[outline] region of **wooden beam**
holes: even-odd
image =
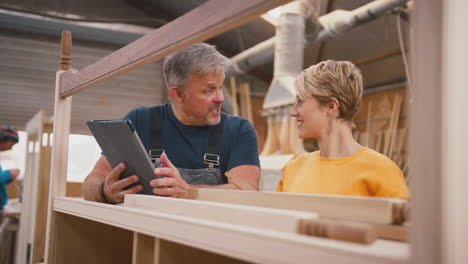
[[[100,81],[106,80],[132,70],[138,67],[158,60],[174,52],[189,46],[195,43],[203,41],[256,18],[271,9],[286,3],[291,0],[211,0],[175,20],[120,49],[114,52],[93,64],[86,67],[77,72],[69,71],[63,74],[63,85],[60,93],[62,97],[70,96]]]
[[[345,220],[384,224],[402,223],[407,217],[407,208],[405,200],[366,197],[326,195],[286,193],[243,191],[215,190],[216,189],[195,189],[189,190],[189,197],[195,200],[255,206],[271,208],[285,209],[315,212],[324,217]]]

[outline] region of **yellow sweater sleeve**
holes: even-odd
[[[410,199],[410,194],[404,176],[399,168],[394,164],[390,164],[392,165],[387,168],[379,170],[379,174],[373,179],[375,180],[370,181],[369,186],[376,196],[381,197],[389,197],[406,199]]]

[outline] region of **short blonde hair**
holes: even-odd
[[[348,61],[339,61],[327,60],[312,66],[303,71],[296,79],[296,91],[299,98],[315,97],[322,105],[330,102],[334,97],[339,103],[339,118],[346,120],[351,121],[360,107],[363,91],[363,85],[362,76],[359,69],[355,65]]]

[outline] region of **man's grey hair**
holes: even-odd
[[[169,88],[173,86],[183,86],[188,79],[191,73],[205,74],[211,72],[225,72],[228,68],[230,64],[230,60],[221,54],[216,50],[215,46],[204,43],[198,43],[166,57],[163,64],[163,72],[165,84]]]

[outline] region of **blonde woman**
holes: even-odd
[[[361,145],[352,138],[352,119],[360,107],[363,91],[362,77],[358,68],[350,62],[329,60],[310,67],[302,72],[296,80],[297,101],[289,114],[297,119],[299,137],[303,139],[308,138],[314,138],[318,140],[320,151],[300,155],[289,162],[283,170],[283,175],[277,187],[278,192],[290,192],[324,194],[386,197],[409,198],[409,193],[404,176],[398,167],[388,157]]]

